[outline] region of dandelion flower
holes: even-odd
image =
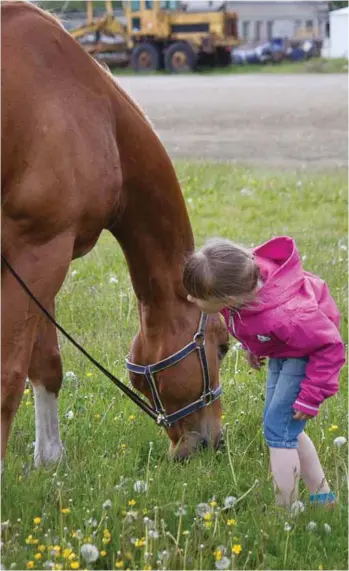
[[[143,480],[136,480],[133,487],[135,492],[142,493],[143,493],[147,491],[147,483]]]
[[[33,569],[35,564],[34,561],[30,560],[32,561],[28,561],[27,564],[27,569]]]
[[[70,565],[71,569],[78,569],[80,568],[80,564],[79,561],[72,561]]]
[[[103,550],[100,552],[100,556],[102,557],[105,557],[107,554],[107,552]]]
[[[331,425],[331,427],[329,429],[330,432],[338,430],[339,426],[338,428],[338,425]]]
[[[65,507],[67,508],[62,508],[61,511],[61,513],[65,515],[69,513],[70,513],[70,508]]]
[[[63,558],[65,559],[69,558],[69,557],[72,553],[72,549],[68,548],[65,548],[62,553]]]
[[[208,512],[204,514],[203,518],[207,523],[207,521],[211,521],[213,516],[213,514],[209,512]]]
[[[37,553],[36,553],[34,557],[36,560],[40,560],[42,558],[42,554],[39,552]]]
[[[236,505],[237,498],[233,496],[227,496],[224,501],[224,508],[228,509],[234,507],[235,503]]]
[[[312,531],[317,528],[317,523],[315,521],[311,521],[307,524],[306,528],[308,531]]]
[[[41,517],[38,516],[34,518],[33,521],[35,525],[39,525],[41,522]]]
[[[334,438],[333,444],[338,447],[340,447],[346,444],[347,441],[345,437],[341,436]]]
[[[291,515],[294,517],[305,511],[305,507],[302,501],[296,500],[298,501],[293,502],[291,506]]]
[[[145,545],[145,541],[144,538],[139,538],[141,539],[136,539],[134,544],[136,548],[137,547],[143,547]]]
[[[236,521],[235,519],[228,519],[227,521],[227,525],[230,526],[235,526],[237,522]]]
[[[45,551],[46,547],[44,544],[42,544],[37,547],[38,551],[43,552]]]
[[[220,560],[216,560],[215,563],[215,568],[218,570],[225,570],[229,568],[230,563],[230,559],[225,556],[223,556]]]
[[[232,552],[234,555],[238,555],[240,554],[242,550],[242,546],[239,544],[234,544],[232,548]]]
[[[109,499],[105,501],[102,506],[104,510],[105,509],[109,509],[112,508],[112,503],[110,499]]]
[[[217,503],[215,499],[211,500],[213,501],[210,501],[209,505],[214,508],[215,507],[217,506]]]
[[[121,559],[121,561],[117,561],[115,564],[115,567],[118,569],[122,569],[124,567],[124,563]]]
[[[133,507],[136,503],[137,502],[133,499],[132,499],[128,501],[128,505],[132,506]]]
[[[135,419],[136,418],[135,415],[131,415],[130,414],[129,419],[132,423]]]
[[[96,546],[90,543],[86,543],[81,546],[81,550],[80,551],[82,556],[86,562],[86,563],[90,563],[94,562],[98,559],[99,555],[99,551]]]

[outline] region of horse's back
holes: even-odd
[[[79,224],[79,220],[88,218],[105,219],[112,200],[110,196],[112,187],[117,183],[118,153],[113,125],[110,116],[110,88],[106,75],[69,35],[53,17],[24,2],[9,2],[1,5],[2,23],[2,154],[3,212],[7,217],[27,220],[34,228],[40,220],[49,227],[52,219],[64,226],[71,217],[71,223]]]

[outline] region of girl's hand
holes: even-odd
[[[293,419],[298,420],[309,420],[315,417],[311,416],[313,415],[309,415],[300,411],[295,411],[295,413],[293,417]]]
[[[244,356],[250,366],[255,369],[258,370],[265,364],[265,358],[256,356],[249,352],[250,351],[244,351]]]

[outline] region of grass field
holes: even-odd
[[[316,443],[328,477],[339,501],[333,512],[309,508],[305,490],[301,487],[301,498],[307,509],[295,517],[274,506],[272,482],[268,470],[268,456],[262,433],[261,419],[264,394],[264,373],[248,370],[239,351],[232,347],[222,367],[223,400],[226,450],[216,453],[207,450],[183,465],[171,464],[167,458],[168,440],[165,434],[141,413],[62,338],[65,380],[60,399],[61,431],[67,454],[59,465],[48,469],[33,470],[34,409],[31,388],[27,389],[14,424],[2,487],[3,568],[69,569],[347,569],[347,445],[336,447],[333,443],[334,437],[347,436],[347,374],[343,370],[340,394],[323,405],[319,417],[309,424],[309,433]],[[346,172],[318,173],[307,175],[274,174],[223,164],[181,163],[176,164],[198,245],[208,236],[223,235],[249,245],[256,244],[276,235],[287,234],[296,238],[306,269],[319,274],[327,281],[345,317],[347,304],[347,205]],[[124,357],[137,328],[136,304],[123,256],[117,244],[106,234],[88,256],[73,263],[58,300],[58,320],[98,359],[118,376],[125,379]],[[96,561],[86,562],[85,543],[93,544],[99,551]],[[233,503],[228,497],[239,499],[230,509],[224,507]],[[343,333],[348,329],[343,318]]]

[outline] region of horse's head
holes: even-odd
[[[202,447],[210,446],[217,448],[221,439],[221,405],[219,397],[219,370],[221,361],[228,349],[228,334],[218,315],[209,316],[206,323],[206,315],[200,316],[199,312],[190,304],[186,304],[184,313],[170,320],[167,312],[160,312],[156,315],[147,315],[147,310],[140,310],[141,329],[133,341],[129,358],[131,362],[140,365],[157,365],[147,370],[146,374],[130,373],[132,384],[149,399],[153,407],[159,410],[162,406],[170,422],[166,429],[171,440],[170,456],[175,459],[183,459]],[[195,402],[193,413],[190,409],[181,410]],[[184,357],[181,350],[186,347],[187,353]],[[210,397],[214,401],[209,403]]]

